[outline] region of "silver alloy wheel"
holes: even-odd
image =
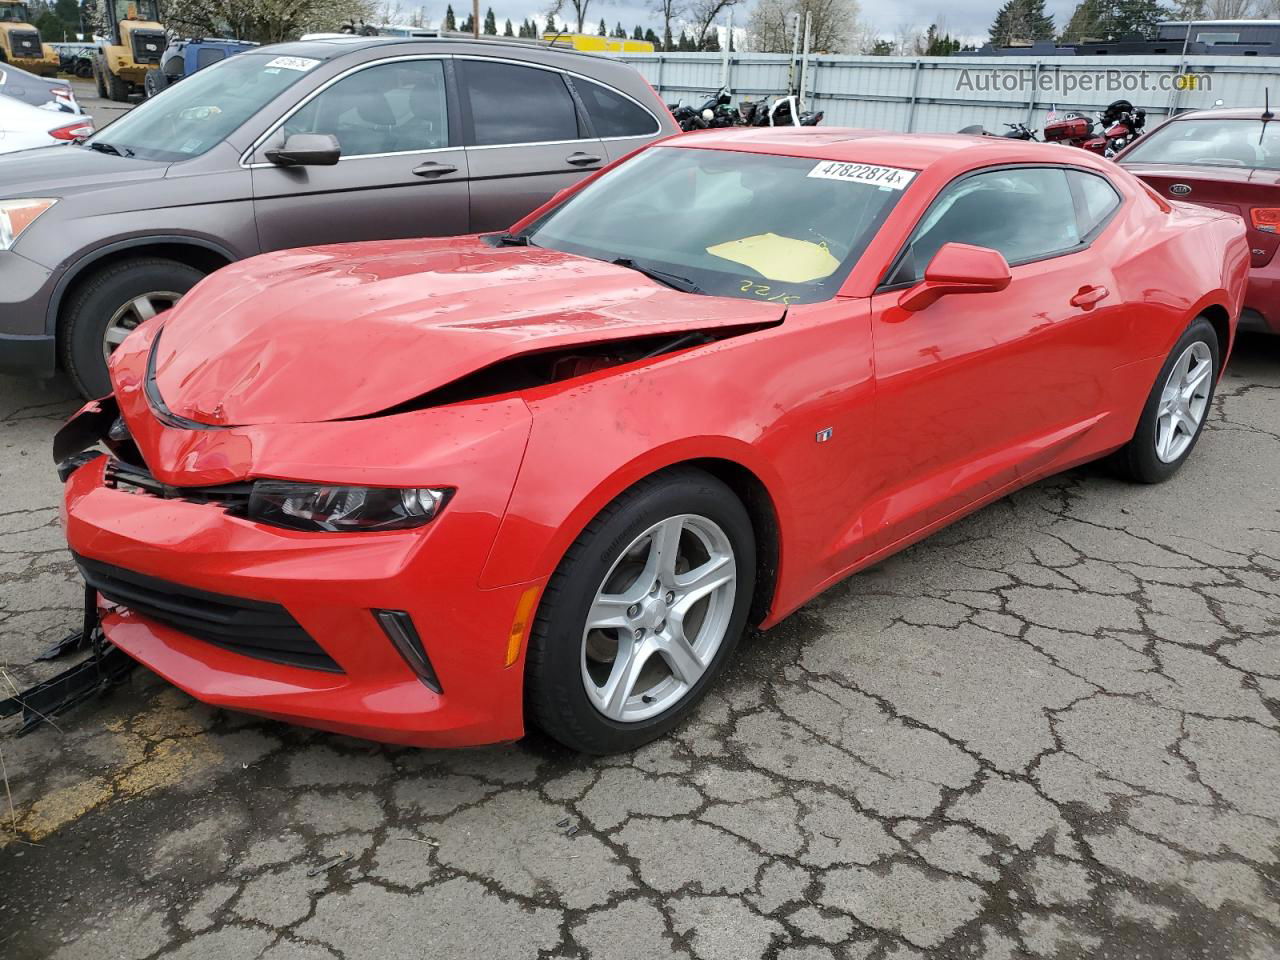
[[[642,721],[669,710],[693,688],[719,651],[732,618],[737,581],[736,560],[729,538],[717,523],[696,514],[687,514],[666,518],[639,535],[616,560],[598,589],[584,625],[581,659],[582,679],[593,706],[611,720],[627,723]]]
[[[1202,341],[1196,341],[1185,349],[1173,366],[1163,388],[1158,408],[1155,435],[1155,453],[1161,461],[1168,463],[1178,460],[1190,446],[1206,414],[1213,380],[1213,357],[1208,345]]]
[[[112,316],[105,330],[103,340],[103,359],[109,359],[110,355],[123,341],[131,331],[143,322],[172,307],[180,300],[183,294],[170,291],[155,291],[135,297],[118,308]]]

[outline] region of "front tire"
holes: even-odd
[[[144,77],[144,93],[146,98],[149,99],[155,96],[166,88],[168,84],[168,76],[161,70],[157,68],[152,68],[147,71]]]
[[[1200,316],[1186,330],[1170,352],[1151,390],[1134,436],[1115,456],[1114,463],[1121,475],[1134,482],[1157,483],[1168,479],[1183,465],[1197,443],[1209,413],[1221,364],[1218,337],[1211,323]]]
[[[546,588],[530,638],[525,677],[525,701],[529,719],[547,734],[572,749],[591,755],[632,750],[665,734],[689,714],[723,670],[746,625],[755,580],[755,536],[745,507],[726,485],[703,471],[680,467],[644,480],[611,503],[590,523],[568,551]]]
[[[140,258],[117,263],[90,276],[71,297],[59,324],[59,339],[64,367],[79,392],[87,398],[102,397],[111,392],[106,359],[132,329],[151,317],[171,307],[205,275],[201,271],[176,261],[158,258]]]

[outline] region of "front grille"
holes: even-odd
[[[206,592],[95,561],[76,555],[76,559],[85,582],[107,600],[198,639],[249,657],[303,668],[342,673],[342,669],[306,632],[284,607],[271,603]]]
[[[112,458],[104,469],[104,484],[108,487],[126,492],[194,503],[211,503],[219,505],[234,515],[243,515],[247,509],[252,489],[252,483],[237,483],[202,486],[176,486],[164,483],[155,478],[146,468]]]
[[[163,33],[148,31],[134,31],[130,35],[134,61],[140,64],[159,64],[165,47],[165,37]]]
[[[24,58],[40,58],[44,55],[39,33],[35,31],[14,31],[9,34],[10,43],[15,57]]]

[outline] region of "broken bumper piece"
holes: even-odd
[[[85,618],[82,630],[73,633],[38,656],[37,660],[54,660],[88,648],[91,654],[79,663],[49,679],[0,702],[0,719],[20,714],[23,719],[17,735],[22,736],[80,704],[100,696],[126,679],[137,662],[107,641],[97,621],[96,592],[86,587]]]

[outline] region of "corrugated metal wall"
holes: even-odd
[[[1122,97],[1147,110],[1151,123],[1174,111],[1210,107],[1220,98],[1228,106],[1262,105],[1267,86],[1280,104],[1280,58],[1206,57],[1120,57],[980,58],[966,57],[932,58],[816,56],[809,58],[806,85],[808,106],[825,111],[824,124],[908,131],[952,131],[977,122],[995,132],[1003,132],[1005,123],[1024,122],[1038,130],[1051,107],[1092,112]],[[697,103],[721,86],[724,69],[723,53],[624,54],[618,57],[638,68],[667,102]],[[792,61],[786,54],[733,53],[729,57],[727,86],[736,99],[778,94],[786,89]],[[1180,73],[1203,74],[1209,79],[1203,89],[1172,90],[1172,78]],[[1105,87],[1110,79],[1121,85],[1118,90]],[[1081,89],[1084,83],[1098,84],[1092,90]]]

